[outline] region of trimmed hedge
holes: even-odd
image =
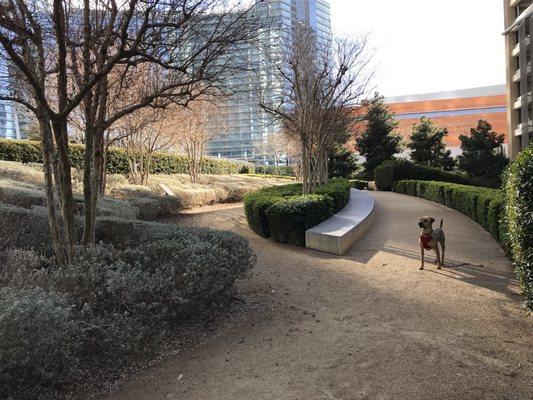
[[[21,140],[0,139],[0,160],[13,161],[25,163],[42,163],[42,147],[40,142]],[[151,161],[150,172],[154,174],[189,174],[189,169],[188,160],[186,156],[182,155],[163,153],[155,153]],[[247,163],[211,158],[204,158],[202,164],[202,173],[212,175],[218,175],[237,174],[244,170],[249,172],[253,172],[253,166]],[[128,157],[124,149],[115,147],[109,149],[107,155],[108,159],[107,172],[111,174],[121,174],[126,175],[130,172]],[[69,144],[69,153],[72,164],[76,169],[83,170],[84,162],[84,146],[79,144]]]
[[[291,177],[294,176],[294,170],[292,166],[283,165],[281,166],[270,166],[263,165],[259,166],[255,166],[255,173],[261,175],[270,175],[287,176]]]
[[[351,187],[352,187],[359,190],[368,190],[368,181],[364,180],[356,179],[352,179],[354,180],[350,180]]]
[[[271,237],[275,240],[284,243],[301,246],[305,246],[305,231],[327,219],[339,211],[348,203],[350,194],[350,182],[345,179],[333,179],[329,183],[318,188],[313,195],[301,195],[302,184],[295,184],[271,187],[263,189],[245,196],[244,201],[245,214],[250,228],[259,235],[263,237]]]
[[[475,186],[477,182],[464,174],[445,171],[440,169],[416,164],[406,160],[389,160],[384,162],[375,169],[374,175],[376,184],[379,190],[383,190],[387,191],[393,189],[396,182],[403,180],[408,180],[412,179],[426,181],[436,181],[447,182],[466,185],[471,185]]]
[[[504,235],[500,223],[503,214],[504,206],[504,199],[500,191],[495,189],[477,187],[444,182],[413,180],[401,180],[395,184],[394,191],[422,198],[445,205],[458,211],[464,214],[480,224],[484,228],[497,240],[503,244],[504,242]]]
[[[504,215],[504,224],[506,228],[506,244],[510,255],[514,262],[515,270],[526,298],[526,302],[529,307],[533,307],[533,144],[517,156],[514,162],[508,169],[504,181],[504,193],[506,205]]]

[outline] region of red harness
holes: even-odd
[[[427,235],[421,234],[420,237],[421,243],[422,241],[423,247],[427,250],[431,250],[431,246],[430,248],[429,243],[433,238],[432,235]]]

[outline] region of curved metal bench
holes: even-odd
[[[351,189],[350,199],[347,205],[339,212],[320,224],[306,231],[306,247],[317,250],[338,255],[342,255],[352,247],[356,242],[360,240],[372,224],[374,213],[374,198],[365,191],[355,189]]]

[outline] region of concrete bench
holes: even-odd
[[[167,196],[175,196],[174,192],[166,185],[161,183],[158,183],[159,186],[164,192]]]
[[[347,205],[340,211],[329,219],[314,227],[306,231],[306,247],[333,254],[342,255],[352,247],[355,243],[361,239],[371,225],[374,217],[374,199],[365,191],[351,189],[350,199]]]

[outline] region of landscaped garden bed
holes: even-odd
[[[235,280],[244,277],[255,263],[255,256],[247,240],[236,234],[205,229],[105,217],[97,219],[96,238],[102,242],[94,247],[76,247],[71,264],[65,268],[58,267],[51,256],[51,241],[45,213],[40,210],[0,204],[1,235],[0,260],[0,398],[33,399],[58,398],[60,393],[78,383],[87,382],[94,373],[101,370],[117,372],[131,361],[158,351],[160,342],[167,333],[216,304],[226,303]]]
[[[262,237],[269,237],[280,242],[300,246],[305,246],[305,231],[324,221],[345,207],[349,200],[350,192],[350,181],[343,179],[333,179],[328,184],[321,186],[312,194],[302,195],[302,184],[285,185],[266,188],[245,196],[244,201],[245,214],[250,228]]]

